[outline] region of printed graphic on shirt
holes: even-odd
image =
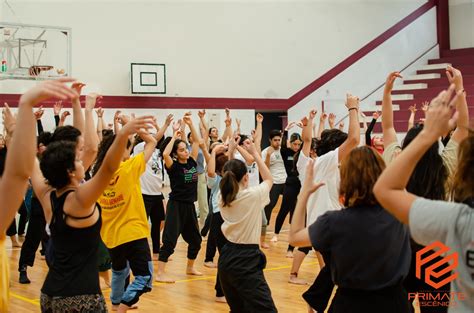
[[[153,153],[151,161],[152,161],[151,166],[151,168],[154,174],[156,175],[159,173],[161,173],[161,164],[159,156],[159,153]]]
[[[183,167],[184,182],[186,183],[190,183],[197,182],[198,180],[198,175],[197,171],[195,167],[190,168],[192,169],[184,169]]]

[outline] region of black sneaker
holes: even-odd
[[[19,283],[22,284],[30,284],[31,282],[28,277],[27,274],[27,273],[26,269],[19,271],[20,275],[19,273]]]

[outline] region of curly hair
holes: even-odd
[[[47,182],[47,184],[56,189],[60,189],[66,186],[70,183],[69,173],[75,170],[75,161],[76,157],[75,152],[76,148],[76,144],[70,141],[57,141],[51,143],[47,148],[43,154],[40,163],[40,168]]]

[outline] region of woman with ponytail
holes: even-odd
[[[263,182],[257,186],[248,188],[249,178],[247,167],[244,162],[234,159],[229,161],[225,164],[222,172],[223,176],[220,185],[221,200],[220,204],[222,217],[224,221],[222,228],[223,235],[228,241],[222,249],[218,262],[219,278],[224,294],[232,312],[277,312],[268,286],[263,273],[266,263],[266,257],[259,248],[260,235],[262,224],[261,214],[265,206],[270,202],[269,195],[273,183],[272,176],[253,143],[247,140],[244,144],[248,152],[254,157],[259,169]]]

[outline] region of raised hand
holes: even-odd
[[[5,101],[4,106],[2,113],[3,123],[3,124],[8,134],[10,134],[14,131],[16,123],[16,119],[12,113],[7,103]]]
[[[43,101],[51,98],[55,98],[63,100],[72,99],[76,98],[79,96],[76,91],[66,86],[65,83],[75,81],[71,78],[62,78],[52,81],[45,81],[28,90],[25,94],[22,95],[19,101],[20,105],[24,103],[29,105],[33,107]]]
[[[359,97],[351,95],[352,94],[346,94],[346,100],[345,104],[346,108],[351,109],[355,108],[358,109],[359,107],[360,102]]]
[[[342,131],[344,128],[344,122],[340,122],[338,128],[338,129]]]
[[[256,156],[258,153],[255,144],[249,140],[245,140],[243,144],[245,149],[253,156]]]
[[[116,122],[120,122],[120,118],[121,112],[120,110],[117,110],[114,115],[114,121]]]
[[[180,118],[179,120],[174,122],[172,126],[173,132],[174,133],[179,130],[180,130],[182,122],[182,121]]]
[[[409,107],[409,111],[413,114],[415,114],[417,110],[416,108],[416,104],[414,104],[414,105]]]
[[[104,109],[103,111],[102,107],[98,107],[100,108],[96,109],[96,113],[98,117],[98,118],[102,118],[104,113]]]
[[[186,112],[182,119],[186,125],[190,125],[192,124],[191,113],[192,112]]]
[[[286,126],[285,130],[287,130],[287,131],[292,128],[295,124],[294,120],[293,122],[291,122]]]
[[[131,119],[129,118],[131,117],[125,114],[123,114],[119,116],[119,123],[123,126],[125,126]]]
[[[336,117],[336,115],[332,113],[330,113],[328,119],[328,121],[331,129],[332,127],[333,129],[335,121]]]
[[[212,150],[212,154],[213,153],[216,155],[223,153],[226,151],[226,146],[223,144],[219,144],[215,146],[214,146]]]
[[[72,114],[68,111],[64,111],[61,115],[61,118],[59,118],[63,121],[65,121],[67,117],[71,115]]]
[[[35,118],[36,120],[40,120],[42,117],[44,113],[44,111],[43,106],[40,106],[34,113]]]
[[[182,134],[181,130],[179,129],[175,131],[174,130],[173,137],[175,140],[177,139],[180,139]]]
[[[450,84],[454,84],[455,86],[455,90],[458,91],[463,90],[463,79],[461,71],[451,66],[448,66],[446,70],[446,75]]]
[[[316,117],[317,111],[318,110],[314,109],[310,111],[309,114],[309,119],[314,119]]]
[[[323,181],[318,183],[314,182],[314,160],[311,159],[308,163],[306,167],[305,175],[305,179],[301,190],[302,194],[304,194],[308,195],[313,193],[322,186],[324,185]]]
[[[63,101],[56,101],[54,104],[53,108],[54,114],[55,115],[59,115],[63,107],[62,102]]]
[[[240,119],[236,119],[237,128],[240,129],[241,121]]]
[[[241,137],[235,132],[233,136],[229,139],[229,141],[228,146],[229,144],[229,150],[235,150],[239,144]]]
[[[309,121],[308,116],[307,118],[306,116],[302,118],[300,122],[300,124],[303,126],[301,127],[305,127],[307,126]]]
[[[95,106],[97,101],[103,98],[102,97],[102,96],[96,93],[89,93],[86,97],[85,105],[85,109],[88,109],[92,110]]]
[[[375,111],[372,116],[373,116],[373,118],[377,120],[380,116],[382,114],[380,113],[381,112]]]
[[[121,131],[124,135],[129,136],[133,134],[143,132],[143,130],[146,130],[152,127],[153,117],[154,116],[141,116],[131,120],[130,120],[125,124],[124,125],[120,131],[120,133]]]
[[[398,78],[403,78],[401,74],[398,72],[393,72],[389,74],[386,80],[385,88],[385,92],[388,93],[390,93],[393,89],[394,83],[397,77]]]
[[[173,120],[173,114],[169,114],[169,116],[168,114],[165,121],[165,125],[169,126]]]
[[[429,103],[428,101],[424,101],[422,104],[422,110],[426,116],[426,112],[428,111],[429,107]]]
[[[74,82],[71,87],[72,89],[76,91],[78,95],[80,95],[82,91],[82,88],[87,85],[83,84],[85,83],[79,82]]]
[[[198,115],[200,119],[203,119],[205,117],[206,111],[204,110],[200,111],[202,110],[198,111]]]
[[[457,113],[452,117],[453,109],[458,97],[461,95],[462,91],[458,91],[451,101],[450,100],[456,88],[453,83],[448,90],[443,91],[435,98],[431,101],[429,110],[426,114],[423,131],[426,135],[431,137],[435,140],[447,133],[455,127],[455,123],[457,118]]]
[[[323,111],[320,117],[320,122],[324,122],[328,117],[328,115],[324,112]]]
[[[256,119],[257,123],[262,123],[264,118],[262,114],[258,113],[257,112]]]

